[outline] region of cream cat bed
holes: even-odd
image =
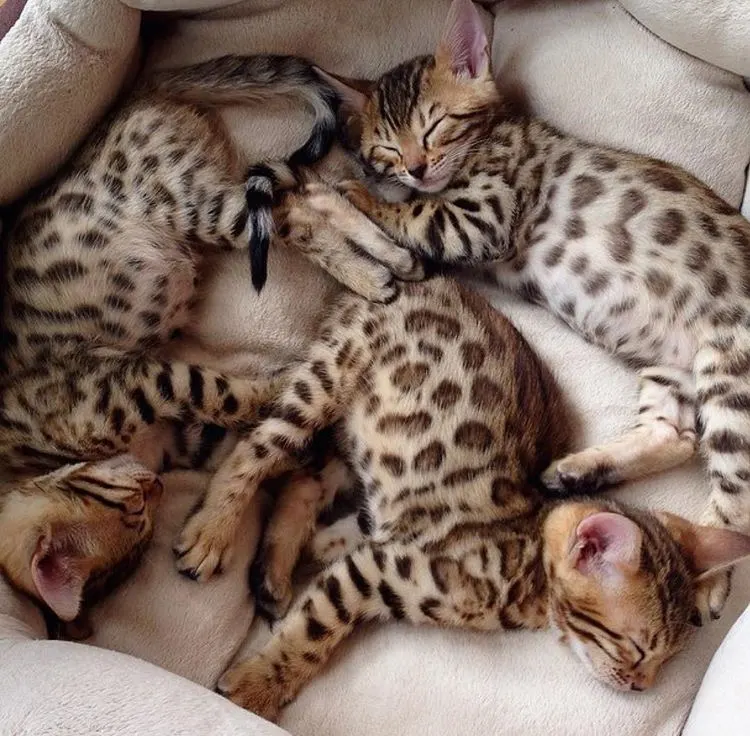
[[[500,84],[514,94],[522,92],[533,111],[566,130],[586,138],[667,158],[693,171],[737,207],[744,201],[750,149],[750,96],[739,75],[750,76],[750,18],[746,0],[517,0],[505,0],[487,14],[488,29],[494,28],[493,59]],[[205,482],[204,475],[183,472],[170,474],[155,541],[137,575],[96,611],[94,647],[46,640],[39,612],[8,589],[0,589],[0,734],[9,734],[269,734],[284,733],[187,680],[210,686],[238,651],[253,651],[268,632],[254,621],[242,563],[204,587],[183,579],[174,571],[170,543]],[[294,736],[509,734],[658,736],[680,733],[714,651],[750,599],[750,568],[737,570],[733,595],[722,619],[700,630],[688,650],[667,667],[653,692],[618,694],[593,681],[551,634],[513,633],[485,635],[393,625],[373,627],[352,638],[327,669],[283,714],[280,725]],[[30,0],[21,18],[0,45],[0,204],[9,201],[56,168],[110,102],[134,65],[140,13],[115,0]],[[349,75],[373,75],[412,55],[432,50],[450,0],[154,0],[140,0],[141,8],[179,11],[147,63],[154,66],[182,65],[233,52],[301,53],[332,70]],[[182,353],[235,371],[255,365],[278,365],[299,354],[319,320],[322,297],[335,287],[322,273],[292,252],[272,253],[269,284],[260,298],[251,291],[245,257],[226,257],[213,264],[192,339],[181,346]],[[614,436],[632,422],[636,380],[630,371],[575,336],[546,313],[500,293],[484,292],[508,314],[554,369],[582,418],[581,444]],[[750,617],[746,613],[716,657],[685,733],[745,733],[750,717],[745,698],[749,686]],[[295,110],[227,111],[226,120],[251,155],[272,157],[289,151],[305,137],[305,119]],[[622,498],[696,517],[706,497],[704,468],[698,464],[617,491]],[[252,512],[247,523],[247,560],[257,539],[258,520]],[[721,708],[721,728],[710,719]]]

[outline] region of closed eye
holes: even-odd
[[[636,650],[639,656],[638,660],[631,666],[635,669],[644,659],[646,655],[644,650],[631,638],[630,642]]]
[[[376,149],[382,149],[390,152],[399,156],[401,155],[400,150],[394,147],[382,144],[378,144],[373,147],[372,152]]]
[[[435,131],[438,126],[445,120],[447,116],[445,115],[435,121],[426,131],[423,136],[423,147],[427,148],[429,143],[428,139]]]

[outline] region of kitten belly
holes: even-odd
[[[527,250],[519,261],[498,265],[494,271],[500,284],[545,307],[590,341],[636,366],[667,365],[687,370],[691,368],[697,349],[696,331],[689,328],[684,314],[676,313],[671,299],[659,298],[650,292],[636,267],[613,269],[611,262],[599,264],[588,254],[597,252],[593,246],[587,247],[582,243],[557,264],[547,245],[540,243]]]

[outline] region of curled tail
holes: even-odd
[[[273,219],[269,217],[270,227],[265,227],[264,208],[270,208],[279,192],[295,188],[300,182],[296,167],[303,164],[294,163],[295,156],[303,150],[304,146],[291,156],[288,162],[265,163],[254,165],[248,172],[246,183],[246,196],[253,234],[249,244],[252,283],[257,292],[261,291],[267,279],[267,266]]]
[[[312,133],[304,145],[292,154],[290,162],[297,166],[312,163],[328,152],[336,131],[336,117],[339,104],[339,96],[315,71],[310,63],[298,57],[278,55],[235,56],[230,55],[183,68],[158,72],[148,80],[148,91],[155,91],[175,99],[205,107],[229,105],[250,105],[269,101],[280,96],[305,102],[316,116]]]
[[[288,160],[288,166],[294,168],[314,163],[328,152],[336,134],[339,97],[332,87],[319,76],[310,63],[298,57],[278,55],[236,56],[229,55],[184,68],[159,72],[148,80],[146,91],[159,93],[178,100],[204,107],[261,104],[279,97],[300,100],[309,106],[314,115],[314,124],[310,135],[304,144],[292,153]],[[251,220],[256,220],[250,245],[250,253],[253,285],[259,293],[266,282],[268,249],[270,245],[271,229],[268,225],[272,221],[269,214],[277,179],[266,166],[256,166],[249,171],[246,184],[248,208]]]

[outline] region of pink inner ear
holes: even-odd
[[[488,42],[481,19],[477,9],[471,0],[453,0],[446,22],[440,48],[449,54],[452,69],[457,76],[464,76],[472,78],[479,78],[487,72],[489,60],[488,47]]]
[[[609,512],[599,512],[589,516],[579,523],[576,532],[578,542],[579,556],[577,563],[578,569],[586,574],[611,565],[620,568],[634,566],[639,563],[642,532],[636,523],[621,514]]]
[[[48,539],[41,539],[32,560],[31,565],[32,579],[40,597],[61,620],[68,621],[75,619],[80,610],[82,594],[88,575],[87,565],[67,551],[53,548]]]

